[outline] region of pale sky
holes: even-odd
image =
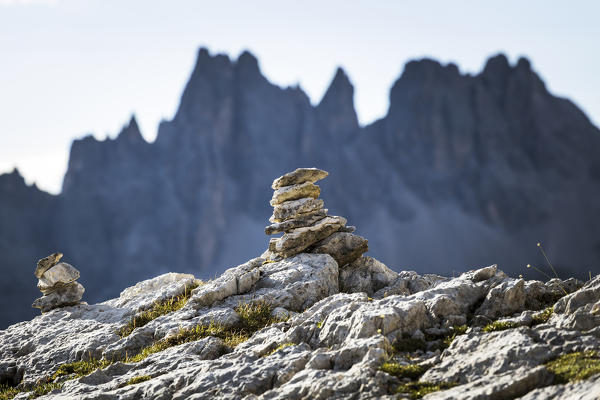
[[[600,118],[600,86],[598,76],[600,69],[600,2],[596,1],[390,1],[381,0],[357,1],[264,1],[40,0],[0,0],[0,173],[19,168],[27,181],[53,193],[59,193],[72,139],[92,133],[98,138],[113,137],[135,112],[146,140],[154,141],[159,121],[173,116],[194,62],[198,47],[205,46],[213,53],[225,53],[234,59],[246,48],[258,57],[261,69],[270,81],[281,86],[300,84],[315,105],[319,102],[338,66],[344,67],[355,87],[355,102],[360,121],[364,124],[384,116],[387,110],[389,90],[408,60],[425,57],[456,63],[462,72],[479,73],[489,55],[505,52],[513,64],[521,54],[526,56],[554,94],[571,98],[598,125]]]

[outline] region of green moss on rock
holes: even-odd
[[[584,352],[577,352],[563,355],[545,364],[547,369],[554,374],[555,378],[554,383],[559,384],[586,379],[596,374],[600,373],[600,354],[595,351],[588,351]]]

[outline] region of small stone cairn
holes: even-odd
[[[63,262],[59,262],[63,255],[62,253],[55,253],[38,261],[34,274],[39,280],[37,285],[38,289],[42,292],[43,296],[35,300],[32,307],[41,309],[42,313],[46,312],[59,307],[79,304],[85,290],[83,286],[76,281],[80,276],[80,272],[69,264]]]
[[[353,234],[355,227],[346,225],[346,219],[340,216],[331,216],[327,215],[328,210],[323,208],[325,203],[319,198],[321,188],[314,183],[328,176],[328,172],[315,168],[299,168],[274,180],[272,186],[274,191],[270,204],[274,207],[273,214],[269,220],[272,224],[265,228],[265,234],[270,235],[283,232],[283,236],[270,239],[269,248],[262,256],[270,261],[276,261],[293,256],[299,253],[324,253],[329,254],[337,261],[339,268],[353,262],[368,250],[368,242],[365,238]]]

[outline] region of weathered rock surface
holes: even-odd
[[[301,217],[305,214],[308,214],[316,212],[322,209],[324,204],[323,200],[320,199],[304,198],[303,199],[293,200],[285,202],[274,207],[273,214],[269,220],[271,223],[282,222],[289,219]]]
[[[543,364],[561,354],[589,350],[600,351],[600,333],[579,321],[595,315],[600,296],[600,276],[594,279],[557,301],[546,296],[554,284],[510,278],[493,266],[467,272],[453,279],[404,271],[397,273],[371,257],[361,257],[341,270],[331,255],[302,253],[275,263],[255,258],[194,289],[185,307],[150,321],[122,339],[115,333],[135,315],[156,302],[185,292],[198,281],[190,274],[166,274],[140,283],[123,291],[120,297],[95,305],[79,305],[56,309],[0,332],[0,384],[35,385],[36,381],[49,377],[62,364],[91,357],[117,360],[182,329],[213,322],[232,327],[240,317],[234,308],[241,303],[264,300],[274,307],[273,313],[290,319],[264,327],[232,351],[221,339],[210,337],[173,346],[137,362],[116,362],[80,378],[66,380],[63,386],[42,398],[138,399],[143,398],[178,399],[338,399],[405,398],[395,393],[397,386],[411,379],[401,379],[379,370],[385,360],[419,364],[427,370],[419,382],[457,383],[456,387],[427,395],[424,399],[504,399],[519,398],[592,399],[600,386],[598,375],[578,383],[554,386],[554,376]],[[522,320],[525,326],[488,333],[475,326],[455,338],[446,350],[437,348],[458,321],[469,325],[482,311],[486,315],[511,313],[508,317]],[[555,313],[546,321],[533,326],[527,304],[555,307]],[[425,348],[402,349],[396,345],[407,337],[424,342]],[[515,293],[525,293],[525,301],[519,300],[504,308],[497,299],[513,299]],[[128,385],[130,379],[145,376],[148,380]]]
[[[59,263],[44,272],[40,278],[37,287],[44,294],[50,293],[62,285],[64,285],[76,281],[80,276],[80,272],[68,263]]]
[[[62,257],[64,255],[61,253],[54,253],[38,261],[34,274],[38,279],[41,278],[44,273],[49,269],[56,265]]]
[[[80,301],[85,291],[84,287],[79,282],[72,282],[70,283],[55,285],[53,289],[48,293],[37,299],[33,302],[32,307],[39,308],[43,313],[59,307],[73,305]]]
[[[364,253],[368,251],[368,241],[363,237],[346,232],[337,232],[317,243],[314,246],[311,250],[311,252],[331,255],[336,261],[340,267],[344,266],[354,261]]]
[[[277,242],[276,247],[276,251],[285,257],[299,253],[306,249],[317,242],[329,236],[347,224],[345,218],[337,216],[329,216],[320,220],[312,226],[297,228],[284,234]]]
[[[274,180],[272,184],[272,189],[278,189],[286,186],[295,185],[301,184],[306,182],[313,183],[319,180],[323,179],[328,176],[328,172],[315,168],[298,168],[296,170],[286,174]]]
[[[320,190],[319,186],[315,185],[311,182],[305,182],[301,184],[281,187],[274,192],[272,198],[270,202],[271,206],[275,206],[282,203],[286,201],[296,200],[302,198],[319,198]]]
[[[341,292],[365,292],[371,297],[379,290],[389,286],[398,277],[398,273],[394,272],[382,263],[371,257],[361,257],[356,260],[342,269],[340,269],[339,282]],[[410,291],[405,287],[406,291],[399,292],[393,294],[410,294]]]
[[[322,209],[311,213],[304,214],[296,218],[291,219],[281,222],[270,225],[265,228],[265,233],[269,235],[282,232],[293,229],[303,227],[314,225],[318,221],[324,218],[327,214],[327,209]]]

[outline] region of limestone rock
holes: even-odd
[[[319,221],[314,225],[301,228],[297,228],[284,234],[277,243],[276,247],[276,251],[285,257],[288,257],[301,252],[317,242],[327,237],[338,230],[346,224],[346,219],[338,216],[328,216]]]
[[[530,392],[526,395],[518,399],[523,400],[553,399],[578,400],[597,400],[600,392],[600,375],[590,377],[586,380],[563,384],[548,386],[539,388]]]
[[[274,207],[273,216],[268,220],[273,223],[278,222],[282,222],[289,219],[301,217],[305,214],[313,213],[322,209],[324,204],[322,199],[304,198],[303,199],[293,200],[285,202]]]
[[[58,263],[43,273],[42,277],[39,280],[37,287],[43,294],[47,294],[56,290],[57,288],[69,283],[76,281],[80,276],[80,272],[68,263]]]
[[[336,232],[314,245],[314,246],[310,251],[313,253],[321,253],[330,254],[336,261],[340,267],[352,262],[362,255],[364,253],[368,251],[368,241],[363,237],[346,232]]]
[[[41,278],[44,273],[55,265],[59,262],[63,255],[62,253],[54,253],[38,261],[38,262],[34,273],[37,279]]]
[[[53,309],[59,307],[77,304],[81,299],[85,290],[83,286],[77,282],[73,282],[67,284],[61,285],[55,290],[35,300],[32,307],[41,309],[42,313]]]
[[[382,263],[371,257],[361,257],[356,260],[344,268],[340,269],[339,282],[341,291],[349,293],[360,292],[365,292],[369,296],[373,296],[376,291],[388,286],[398,277],[398,273],[394,272]]]
[[[302,198],[318,198],[320,193],[320,187],[310,182],[303,182],[305,183],[288,186],[281,187],[274,192],[270,203],[273,207],[286,201],[295,200]]]
[[[308,182],[313,183],[324,178],[328,176],[328,172],[315,168],[299,168],[294,171],[286,174],[274,180],[272,185],[272,189],[278,189],[282,187]]]
[[[235,309],[241,303],[264,301],[272,306],[271,315],[285,320],[264,327],[233,349],[217,337],[206,337],[171,347],[151,355],[140,362],[116,362],[80,378],[67,380],[62,387],[46,395],[45,399],[95,398],[110,399],[160,398],[164,399],[205,398],[252,400],[267,399],[397,399],[395,389],[402,381],[382,371],[381,364],[387,361],[419,365],[427,369],[420,381],[457,383],[456,387],[427,395],[426,400],[446,399],[571,398],[593,399],[599,387],[597,375],[581,382],[550,386],[552,377],[543,364],[559,355],[588,350],[600,351],[600,332],[597,327],[588,331],[577,329],[600,312],[600,276],[555,304],[556,311],[547,322],[530,326],[534,313],[528,306],[544,300],[549,289],[545,283],[509,278],[494,266],[466,272],[454,278],[418,274],[410,271],[394,272],[371,257],[361,257],[341,270],[329,254],[301,253],[277,262],[256,258],[226,271],[223,275],[198,287],[183,308],[163,315],[134,330],[129,336],[121,338],[114,332],[130,322],[131,318],[154,303],[186,292],[197,280],[190,274],[165,274],[125,289],[120,297],[99,304],[60,308],[0,331],[0,382],[29,387],[51,376],[61,364],[89,358],[118,360],[160,340],[172,337],[181,330],[213,322],[231,328],[241,319]],[[490,333],[471,325],[478,312],[508,313],[516,310],[508,319],[524,326]],[[469,323],[467,333],[456,336],[448,348],[434,351],[453,331],[450,326]],[[425,343],[423,349],[390,351],[404,337]],[[510,292],[522,285],[525,298],[504,309],[498,305],[501,299],[511,300]],[[129,380],[148,375],[149,380],[132,385]],[[339,293],[339,289],[349,287],[361,293]],[[369,291],[385,295],[369,298]],[[27,399],[30,393],[21,393],[17,398]]]
[[[310,213],[304,214],[296,218],[291,219],[281,222],[275,223],[266,227],[264,232],[269,235],[282,232],[291,230],[296,228],[305,227],[313,225],[318,221],[324,218],[327,214],[328,209],[323,209]]]

